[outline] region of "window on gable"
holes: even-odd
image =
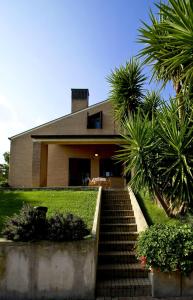
[[[87,115],[87,128],[90,129],[102,129],[102,111],[99,112],[92,115]]]

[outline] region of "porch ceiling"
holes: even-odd
[[[61,144],[123,144],[125,143],[123,139],[120,135],[31,135],[32,140],[34,141],[46,143]]]

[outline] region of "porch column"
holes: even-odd
[[[91,178],[94,178],[99,177],[99,157],[93,157],[95,158],[91,159]]]
[[[47,171],[48,151],[48,146],[49,145],[38,142],[33,142],[33,147],[32,166],[32,183],[33,187],[40,187],[47,186]]]

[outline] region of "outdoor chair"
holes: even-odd
[[[89,180],[89,186],[102,186],[104,188],[110,188],[111,186],[111,182],[110,178],[100,177],[96,177],[98,178],[92,178],[92,180]]]

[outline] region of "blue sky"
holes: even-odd
[[[0,39],[1,43],[0,52],[0,159],[2,162],[2,154],[9,149],[8,137],[66,114],[70,112],[71,107],[70,92],[71,88],[89,88],[90,94],[90,105],[107,99],[109,88],[106,78],[114,68],[124,64],[131,56],[136,55],[141,46],[136,41],[141,20],[148,21],[149,7],[153,8],[154,0],[48,0],[5,0],[0,0]],[[164,94],[166,98],[171,91],[169,87]]]

